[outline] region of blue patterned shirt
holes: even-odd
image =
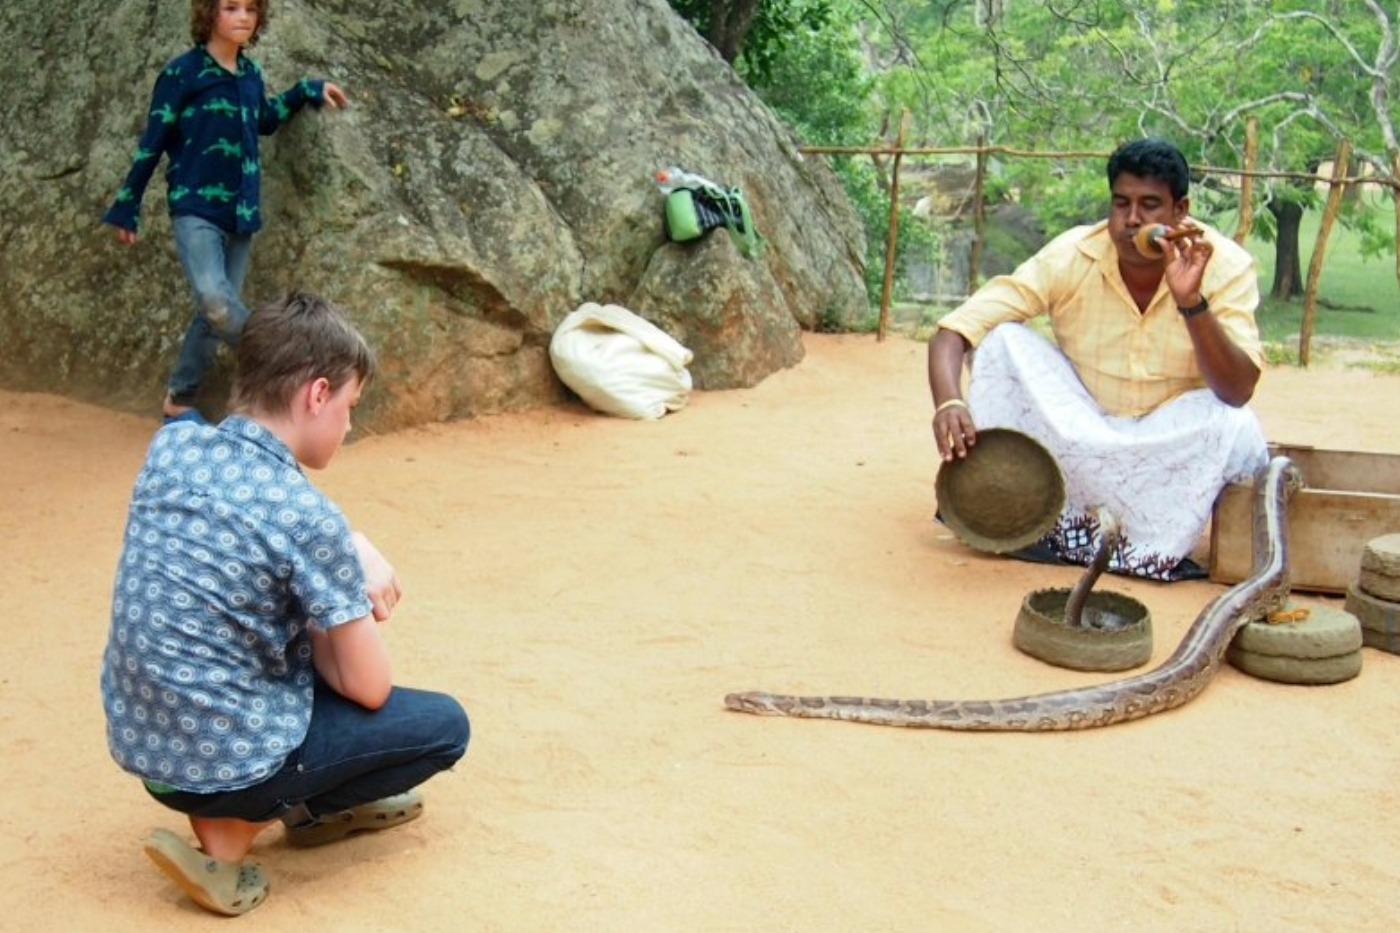
[[[259,783],[274,774],[305,738],[312,711],[315,675],[307,626],[327,629],[371,614],[367,586],[348,523],[336,505],[310,483],[288,447],[258,423],[235,414],[216,427],[181,423],[158,430],[135,485],[114,588],[111,624],[101,678],[110,753],[120,766],[143,778],[197,794],[233,790]]]
[[[275,97],[265,98],[265,83],[258,63],[239,53],[236,75],[223,68],[201,45],[172,60],[162,71],[153,90],[147,124],[139,142],[133,165],[115,200],[102,219],[107,223],[136,233],[143,195],[163,155],[167,155],[167,204],[171,216],[192,215],[200,217],[231,233],[250,234],[261,228],[259,135],[271,135],[308,103],[318,106],[323,102],[324,81],[305,79]]]

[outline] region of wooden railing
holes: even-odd
[[[1246,128],[1245,165],[1241,168],[1201,165],[1191,167],[1194,174],[1239,178],[1239,224],[1233,238],[1243,245],[1253,225],[1253,179],[1281,179],[1327,185],[1328,195],[1306,279],[1298,352],[1300,365],[1308,365],[1326,247],[1347,186],[1365,184],[1389,187],[1397,201],[1397,215],[1400,219],[1400,177],[1352,176],[1345,175],[1352,148],[1348,139],[1339,144],[1330,175],[1300,172],[1257,170],[1257,125],[1251,121]],[[904,142],[909,116],[905,113],[894,145],[850,146],[799,146],[802,154],[891,156],[890,207],[886,256],[876,339],[884,341],[888,331],[899,230],[900,171],[904,156],[976,155],[973,209],[974,235],[969,286],[974,289],[978,282],[981,256],[985,245],[985,208],[982,195],[990,156],[1062,160],[1079,159],[1107,160],[1110,152],[1021,150],[1003,146],[905,147]],[[1397,223],[1397,253],[1400,253],[1400,223]],[[1396,273],[1400,276],[1400,257]]]

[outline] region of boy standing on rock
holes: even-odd
[[[163,156],[167,158],[167,204],[178,254],[195,300],[194,317],[185,333],[163,406],[164,420],[201,420],[195,398],[221,341],[235,348],[249,311],[240,298],[250,259],[252,236],[261,228],[259,135],[271,135],[306,105],[342,108],[349,101],[336,83],[305,79],[281,94],[267,99],[262,71],[243,51],[255,45],[269,19],[271,0],[191,0],[191,36],[196,46],[168,63],[156,81],[147,121],[131,170],[103,222],[117,227],[119,240],[130,247],[137,243],[140,207],[144,192]]]

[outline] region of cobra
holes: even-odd
[[[1058,731],[1096,728],[1136,720],[1184,705],[1203,691],[1220,666],[1230,642],[1241,627],[1282,608],[1290,592],[1287,535],[1287,500],[1303,484],[1300,472],[1287,457],[1276,456],[1256,475],[1253,509],[1253,564],[1250,576],[1212,600],[1198,616],[1171,657],[1149,672],[1104,684],[1007,699],[983,700],[907,700],[828,696],[795,696],[756,692],[734,693],[724,697],[727,709],[759,715],[833,719],[879,725],[973,731]]]

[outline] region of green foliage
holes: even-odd
[[[1029,242],[1024,238],[994,223],[988,223],[984,229],[985,254],[993,253],[1007,258],[1014,263],[1018,264],[1033,255],[1041,244]]]
[[[733,64],[750,76],[765,81],[787,54],[790,38],[797,34],[821,32],[833,15],[834,0],[757,0],[758,6],[752,23],[742,43],[739,58]],[[714,0],[668,0],[672,8],[691,23],[703,35],[710,36],[715,5]]]
[[[1352,229],[1337,227],[1330,236],[1318,295],[1319,305],[1314,325],[1314,333],[1355,340],[1400,341],[1400,289],[1394,275],[1393,254],[1382,259],[1365,257],[1360,246],[1363,235]],[[1303,300],[1278,301],[1265,297],[1257,316],[1264,340],[1296,346],[1301,327]],[[1262,284],[1272,280],[1275,254],[1270,243],[1253,235],[1246,244],[1256,257]],[[1316,214],[1305,215],[1300,229],[1301,263],[1306,270],[1316,241],[1319,220]],[[1393,215],[1374,207],[1368,211],[1370,225],[1383,234],[1393,236]]]
[[[1332,156],[1341,137],[1352,139],[1359,164],[1389,176],[1394,152],[1394,64],[1384,56],[1399,40],[1400,19],[1384,4],[1306,0],[1071,0],[1055,4],[1003,0],[762,0],[735,67],[808,145],[856,145],[886,136],[907,109],[912,118],[909,145],[943,147],[982,144],[1042,152],[1106,152],[1125,139],[1158,134],[1177,142],[1194,165],[1242,167],[1245,120],[1256,119],[1260,132],[1260,168],[1311,173]],[[1016,201],[1052,232],[1103,217],[1107,200],[1102,161],[1096,157],[1037,158],[995,157],[984,193],[988,203]],[[1323,298],[1341,305],[1378,306],[1368,298],[1331,297],[1328,290],[1345,281],[1394,283],[1393,263],[1372,263],[1360,278],[1333,268],[1346,260],[1394,256],[1393,218],[1364,197],[1344,203],[1345,248],[1330,249]],[[872,297],[879,295],[888,227],[888,202],[875,167],[863,158],[831,159],[862,218],[870,245],[868,283]],[[1271,244],[1278,234],[1266,203],[1295,202],[1314,225],[1321,197],[1312,185],[1281,177],[1257,180],[1253,243]],[[1214,173],[1193,184],[1193,213],[1219,225],[1236,206],[1235,178]],[[900,283],[910,256],[936,256],[939,240],[920,221],[900,217]],[[670,0],[705,33],[712,0]],[[1265,270],[1272,270],[1272,248],[1260,249]],[[1268,312],[1289,327],[1287,309]]]
[[[877,62],[888,62],[878,91],[891,113],[907,106],[917,117],[917,135],[945,145],[985,139],[1026,149],[1108,149],[1125,138],[1160,134],[1178,141],[1193,162],[1229,166],[1242,163],[1243,121],[1252,115],[1261,121],[1264,162],[1272,167],[1306,171],[1332,155],[1339,134],[1353,138],[1359,151],[1383,155],[1385,142],[1375,111],[1375,89],[1391,80],[1379,15],[1354,2],[1328,4],[1321,13],[1315,0],[1123,0],[1113,3],[969,2],[965,0],[887,0],[872,3],[870,42]]]
[[[1395,373],[1400,367],[1394,348],[1400,340],[1400,293],[1391,264],[1362,256],[1362,233],[1344,227],[1334,228],[1327,246],[1327,257],[1317,295],[1317,309],[1313,329],[1313,353],[1328,347],[1353,345],[1366,348],[1366,360],[1358,365],[1380,373]],[[1303,300],[1279,301],[1265,295],[1256,316],[1264,343],[1264,359],[1272,366],[1298,366],[1298,341],[1302,328]],[[1274,274],[1274,245],[1260,237],[1251,237],[1247,245],[1259,264],[1260,280],[1266,284]],[[1304,214],[1300,233],[1303,246],[1301,260],[1305,269],[1311,259],[1319,225],[1316,214]],[[1373,226],[1394,237],[1394,218],[1388,207],[1370,206],[1360,210]]]
[[[892,289],[895,294],[908,292],[907,283],[911,268],[914,264],[935,265],[941,257],[941,243],[937,232],[926,220],[915,217],[906,205],[901,204],[898,222],[897,254]],[[888,201],[885,206],[885,230],[879,241],[870,251],[873,259],[878,256],[879,284],[874,288],[871,273],[867,271],[867,286],[872,302],[878,302],[883,290],[883,275],[885,258],[888,253]]]
[[[1384,197],[1362,198],[1359,202],[1353,202],[1352,207],[1344,216],[1345,227],[1356,237],[1356,248],[1362,258],[1367,260],[1378,259],[1389,261],[1394,259],[1396,245],[1394,225],[1395,215]]]
[[[869,139],[875,114],[870,105],[874,83],[865,71],[855,5],[847,3],[826,3],[820,29],[807,24],[785,35],[782,54],[761,71],[750,65],[747,51],[739,69],[750,85],[806,145],[849,145],[852,140]],[[881,189],[877,167],[867,159],[836,157],[831,164],[861,218],[869,248],[866,259],[866,284],[872,301],[877,300],[882,290],[889,221],[889,195]],[[927,224],[913,217],[905,204],[900,216],[898,277],[915,257],[933,257],[938,241]]]
[[[740,72],[746,81],[807,145],[849,145],[852,139],[868,139],[875,114],[871,106],[873,81],[865,72],[856,20],[850,11],[828,7],[822,20],[823,28],[803,27],[786,34],[780,56],[768,61],[762,69],[751,64],[746,56],[740,63]]]
[[[1081,160],[1052,161],[1040,159],[1006,159],[1006,173],[1013,182],[1019,195],[1018,200],[1034,214],[1046,230],[1056,231],[1072,226],[1097,222],[1106,216],[1109,199],[1109,192],[1102,162]]]
[[[875,167],[869,160],[838,157],[832,160],[832,166],[861,218],[867,242],[865,278],[868,297],[877,304],[883,291],[884,272],[888,250],[890,198],[880,187]],[[937,258],[939,239],[927,222],[913,215],[907,204],[903,204],[899,215],[898,254],[895,269],[895,289],[899,292],[912,264],[919,261],[930,262]]]
[[[832,160],[832,166],[861,219],[867,243],[865,276],[867,292],[873,301],[878,299],[882,289],[888,222],[889,200],[879,189],[875,167],[870,162],[849,157],[837,157]]]

